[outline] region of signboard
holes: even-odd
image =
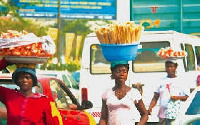
[[[138,23],[142,23],[145,28],[145,30],[161,30],[159,31],[174,30],[180,32],[189,34],[194,33],[200,33],[200,5],[200,1],[198,0],[178,0],[174,1],[168,0],[162,0],[158,1],[152,0],[131,0],[131,11],[130,20],[134,21]]]
[[[116,18],[116,12],[117,0],[60,0],[60,17],[66,19],[100,19],[115,20]],[[57,18],[58,12],[58,0],[10,0],[12,5],[18,6],[23,8],[19,10],[19,12],[20,16],[24,17],[37,18]]]

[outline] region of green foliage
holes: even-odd
[[[13,30],[20,31],[24,30],[28,32],[34,33],[36,35],[40,37],[41,36],[47,35],[48,27],[42,26],[30,20],[23,19],[18,13],[17,13],[19,9],[26,6],[26,4],[22,5],[21,7],[13,6],[12,7],[12,3],[7,3],[2,0],[0,0],[0,5],[1,5],[7,8],[5,10],[0,12],[0,16],[5,16],[8,14],[9,14],[13,17],[11,18],[5,19],[1,19],[0,22],[0,28],[1,26],[0,32],[7,32],[7,30]],[[91,27],[88,23],[90,21],[98,21],[96,20],[81,19],[78,19],[74,20],[61,20],[61,26],[60,37],[58,38],[64,38],[66,32],[67,33],[75,33],[76,35],[80,35],[82,36],[82,40],[79,54],[79,58],[81,58],[83,46],[86,35],[87,35],[92,32]],[[61,70],[67,70],[72,72],[80,69],[80,64],[74,63],[72,62],[68,64],[63,64],[57,63],[59,64],[53,64],[50,62],[47,63],[42,65],[41,64],[41,69]],[[73,43],[73,47],[71,57],[72,55],[75,59],[75,54],[76,50],[75,43]],[[28,4],[29,6],[31,5],[38,4],[33,2]],[[59,25],[55,24],[54,26],[48,26],[51,27],[58,28],[57,26]],[[109,21],[103,20],[101,21],[108,23],[109,23]],[[61,55],[56,55],[59,56]]]
[[[66,69],[70,72],[74,72],[78,70],[80,70],[80,64],[77,64],[72,62],[72,63],[67,64],[67,65]]]
[[[34,33],[36,35],[40,37],[41,36],[47,35],[47,32],[48,28],[44,26],[41,26],[37,24],[30,20],[26,20],[21,17],[17,12],[21,7],[13,6],[9,2],[7,3],[2,0],[0,0],[0,5],[4,7],[5,8],[7,8],[3,10],[5,11],[0,11],[0,16],[5,17],[0,20],[0,28],[1,26],[0,32],[7,32],[7,30],[13,30],[20,31],[24,30],[28,32]],[[7,15],[8,14],[12,17],[6,17]],[[32,5],[31,3],[30,5]]]
[[[1,5],[6,8],[5,10],[0,12],[0,16],[4,16],[8,14],[12,15],[12,17],[14,17],[21,21],[23,21],[23,18],[16,12],[22,7],[12,6],[13,5],[8,2],[4,2],[3,0],[0,0],[0,5]]]
[[[24,30],[28,32],[33,33],[37,36],[41,37],[42,36],[47,35],[48,28],[44,26],[39,26],[41,25],[36,24],[29,20],[19,21],[21,20],[6,20],[2,19],[1,21],[0,19],[0,28],[1,26],[0,32],[7,32],[7,30],[13,30],[20,31]]]
[[[80,35],[85,36],[93,31],[90,30],[90,26],[85,25],[87,24],[89,20],[83,19],[78,19],[76,20],[63,20],[61,23],[62,27],[63,26],[61,30],[63,34],[68,33],[75,33],[76,35]]]
[[[68,64],[59,64],[61,63],[55,64],[49,64],[51,65],[45,64],[41,65],[40,68],[42,70],[57,70],[62,71],[66,70],[70,72],[74,72],[75,71],[80,70],[80,64],[77,64],[72,62]]]
[[[65,33],[75,33],[77,35],[81,35],[82,37],[82,41],[80,46],[79,57],[80,58],[81,58],[83,47],[84,42],[85,38],[89,33],[94,32],[91,27],[93,26],[88,24],[90,23],[88,22],[105,22],[101,24],[96,23],[96,25],[101,25],[99,26],[104,25],[109,23],[112,21],[102,20],[80,19],[76,19],[74,20],[61,20],[61,37],[63,37],[64,39]],[[75,58],[76,49],[75,45],[76,45],[75,41],[74,41],[71,54],[72,57]],[[57,23],[52,26],[52,27],[57,28],[58,23],[57,25]]]

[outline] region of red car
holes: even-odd
[[[41,93],[48,96],[56,106],[60,113],[62,117],[63,123],[63,125],[96,125],[96,123],[94,119],[90,114],[83,110],[86,109],[92,108],[92,103],[89,101],[82,102],[82,105],[80,105],[73,94],[69,89],[64,82],[54,77],[40,76],[38,76],[38,86],[34,87],[33,90],[33,91]],[[0,86],[4,86],[10,88],[17,88],[19,87],[12,83],[11,75],[10,74],[8,75],[0,74]],[[1,122],[4,122],[5,124],[5,120]],[[0,106],[1,108],[1,103]]]

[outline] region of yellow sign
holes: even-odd
[[[80,35],[77,36],[76,45],[76,61],[78,60],[79,50],[80,52],[80,47],[82,39],[82,36]]]
[[[75,34],[73,33],[66,33],[65,36],[65,40],[66,44],[65,49],[65,55],[66,63],[69,61],[71,52],[72,51],[72,47],[75,36]]]
[[[49,28],[48,34],[49,34],[55,42],[56,38],[57,40],[58,30],[57,28]]]

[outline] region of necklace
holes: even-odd
[[[125,89],[120,91],[115,90],[115,94],[119,99],[123,98],[126,94],[126,90],[127,86],[125,86]]]

